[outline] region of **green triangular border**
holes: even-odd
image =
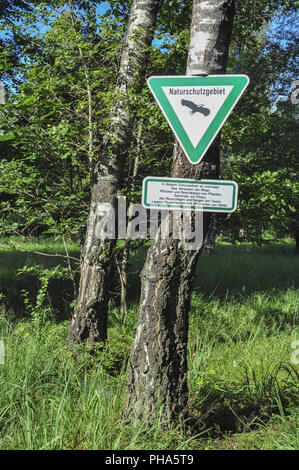
[[[171,128],[181,145],[190,162],[194,164],[200,162],[231,112],[245,90],[249,83],[249,77],[246,75],[212,75],[204,77],[174,76],[153,76],[148,79],[148,85],[167,120]],[[234,86],[231,91],[203,136],[196,147],[193,146],[185,130],[162,89],[165,86],[179,87],[182,86]]]

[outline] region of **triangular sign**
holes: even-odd
[[[249,78],[245,75],[211,75],[206,77],[184,76],[153,76],[148,79],[148,85],[175,135],[189,160],[193,164],[200,162],[249,83]]]

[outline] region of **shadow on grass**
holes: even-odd
[[[215,254],[211,255],[203,252],[199,259],[193,288],[194,292],[200,294],[206,301],[212,297],[221,300],[233,297],[240,297],[244,298],[255,292],[266,292],[275,289],[284,291],[290,288],[299,288],[299,256],[294,255],[294,245],[282,242],[264,246],[256,246],[251,244],[235,245],[218,245]],[[133,254],[130,268],[129,287],[129,301],[134,302],[139,300],[140,284],[139,272],[141,272],[149,245],[140,248],[139,253]]]
[[[216,254],[211,256],[205,253],[200,256],[194,286],[194,292],[201,295],[205,301],[213,297],[221,301],[235,297],[244,299],[254,292],[269,292],[275,289],[284,291],[290,287],[299,288],[299,257],[293,254],[293,247],[289,242],[260,247],[247,244],[234,246],[218,244]],[[24,266],[39,265],[49,268],[60,264],[66,266],[64,258],[42,256],[32,253],[25,253],[0,249],[0,292],[6,309],[13,311],[16,316],[22,316],[26,315],[22,290],[28,291],[29,300],[34,304],[40,285],[38,278],[27,274],[17,276],[18,269]],[[52,279],[49,285],[48,298],[56,318],[62,320],[70,317],[74,298],[72,281],[67,280]],[[140,292],[140,273],[144,264],[150,243],[147,243],[136,252],[132,254],[129,272],[128,304],[138,303]],[[119,280],[116,276],[114,285],[111,290],[115,292],[114,301],[118,306],[119,296]],[[80,248],[74,248],[70,251],[70,255],[79,258],[80,254]],[[78,287],[79,275],[76,275],[76,283]],[[40,251],[47,253],[47,249],[40,248]],[[60,247],[61,254],[65,254],[62,246]]]
[[[213,380],[205,382],[197,394],[192,395],[190,405],[193,416],[192,421],[198,432],[207,429],[207,437],[220,437],[228,433],[243,433],[258,429],[260,425],[268,422],[275,415],[288,416],[299,406],[298,387],[299,374],[294,366],[278,366],[274,375],[266,378],[260,378],[245,376],[242,384],[230,384]],[[281,372],[285,375],[283,381],[279,380]]]
[[[63,257],[49,257],[29,252],[25,253],[13,250],[5,249],[0,249],[0,286],[1,302],[11,317],[26,317],[28,314],[25,307],[22,291],[28,292],[28,298],[31,304],[35,305],[37,295],[41,285],[37,276],[29,273],[24,273],[18,276],[18,270],[26,266],[40,266],[47,269],[52,268],[58,265],[67,266],[66,262]],[[69,318],[70,314],[70,305],[74,299],[74,295],[73,284],[71,280],[51,279],[49,284],[47,300],[52,307],[53,315],[56,320],[63,320]],[[72,249],[69,254],[74,257],[80,258],[80,249]],[[54,253],[49,250],[39,246],[39,251],[46,253]],[[76,261],[71,261],[74,270],[76,267]],[[79,281],[78,273],[75,277],[77,285]],[[62,248],[60,249],[62,255],[65,255]]]
[[[200,293],[206,298],[213,297],[222,300],[228,297],[246,297],[251,294],[257,292],[267,292],[274,289],[283,290],[290,288],[299,288],[299,257],[294,255],[293,246],[285,243],[275,245],[258,247],[253,245],[219,246],[218,247],[215,255],[210,256],[204,253],[200,257],[197,268],[197,275],[194,284],[194,291]]]

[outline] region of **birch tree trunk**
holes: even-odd
[[[163,240],[159,235],[148,251],[147,258],[141,274],[141,295],[136,336],[130,360],[127,392],[124,415],[133,422],[141,421],[151,427],[158,416],[165,426],[172,422],[182,422],[187,418],[188,414],[187,357],[188,318],[193,281],[197,262],[201,249],[189,251],[176,239]],[[234,2],[230,0],[193,0],[191,32],[187,68],[187,74],[218,74],[225,73],[232,28],[234,12]],[[219,147],[220,137],[218,136],[201,163],[194,165],[190,163],[177,142],[175,144],[172,176],[177,177],[197,179],[214,179],[218,177],[219,167]],[[205,236],[208,226],[209,216],[206,212],[203,218],[203,235]]]
[[[101,154],[98,158],[93,160],[91,171],[91,203],[87,226],[86,236],[81,258],[81,273],[78,300],[70,325],[67,341],[69,346],[85,342],[90,348],[97,342],[106,340],[107,335],[107,322],[109,293],[113,269],[112,264],[115,240],[100,240],[98,234],[98,228],[101,223],[101,215],[98,210],[100,204],[109,204],[117,210],[117,193],[121,186],[124,165],[132,130],[132,117],[126,104],[128,90],[137,89],[142,83],[148,50],[152,40],[155,22],[160,0],[133,0],[126,41],[123,48],[116,91],[118,97],[111,114],[112,130],[109,137],[105,139]]]
[[[127,234],[123,251],[120,271],[121,285],[121,290],[120,311],[121,315],[125,315],[127,312],[127,299],[128,277],[128,266],[130,257],[131,241],[131,233],[132,219],[134,214],[133,205],[134,204],[130,204],[128,211],[128,221]],[[139,127],[137,136],[136,149],[136,156],[134,162],[132,177],[132,183],[130,188],[131,192],[135,190],[137,176],[138,172],[141,149],[142,134],[143,128],[143,120],[141,119],[139,123]]]

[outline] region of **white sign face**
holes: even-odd
[[[238,186],[236,182],[232,181],[210,180],[192,180],[176,178],[147,177],[143,180],[142,203],[145,208],[149,208],[173,210],[190,210],[208,212],[234,212],[237,207]]]
[[[249,78],[245,75],[211,75],[206,77],[186,76],[165,76],[149,77],[148,85],[155,99],[159,105],[172,130],[190,162],[195,165],[200,162],[249,83]]]
[[[178,88],[167,86],[161,87],[165,94],[191,142],[195,149],[208,129],[233,88],[233,86],[195,87],[186,86]]]

